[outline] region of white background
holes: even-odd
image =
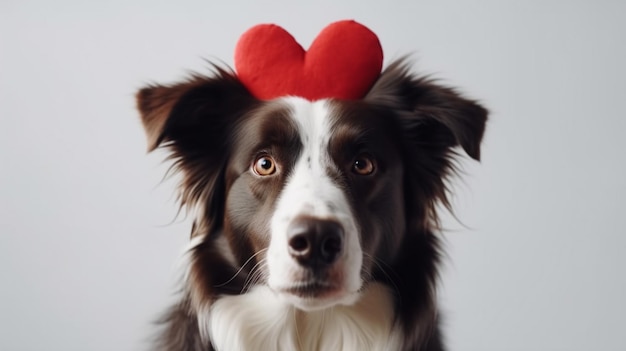
[[[626,1],[341,1],[277,2],[157,1],[31,1],[3,0],[0,4],[0,350],[148,350],[153,321],[172,299],[176,288],[178,258],[188,238],[190,225],[183,216],[176,218],[173,180],[159,184],[166,168],[162,154],[147,155],[144,134],[134,107],[133,93],[148,81],[173,82],[191,69],[207,73],[204,58],[232,63],[232,52],[238,36],[254,23],[275,22],[289,30],[306,48],[325,24],[350,17],[367,25],[380,36],[388,61],[414,51],[417,72],[432,73],[486,104],[492,110],[484,144],[482,164],[465,161],[466,177],[456,184],[455,204],[462,224],[445,215],[447,253],[441,298],[448,344],[453,351],[526,350],[626,350],[626,235],[625,231],[626,159],[626,68]]]

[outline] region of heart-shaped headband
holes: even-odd
[[[325,98],[335,98],[352,100],[362,98],[369,90],[380,74],[383,61],[383,51],[377,36],[366,27],[352,20],[345,20],[330,24],[320,32],[306,52],[289,33],[279,26],[271,24],[263,24],[252,27],[240,37],[235,50],[235,67],[240,80],[254,96],[260,99],[267,100],[285,96],[299,96],[312,101]]]

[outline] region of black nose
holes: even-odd
[[[342,226],[337,222],[330,220],[324,220],[307,217],[299,217],[294,220],[288,228],[288,247],[290,255],[296,259],[301,265],[311,267],[323,264],[327,265],[333,263],[342,251],[344,232]]]

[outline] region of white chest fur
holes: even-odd
[[[387,351],[398,350],[400,339],[399,331],[393,331],[393,304],[390,291],[380,284],[371,284],[355,304],[348,306],[337,306],[323,310],[310,312],[298,310],[284,302],[266,287],[258,287],[243,295],[223,297],[214,303],[207,318],[199,318],[202,331],[210,337],[215,348],[219,351],[255,351],[259,350],[276,351]]]

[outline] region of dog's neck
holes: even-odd
[[[394,327],[394,310],[392,294],[385,286],[375,283],[369,285],[363,292],[361,297],[355,304],[348,306],[337,306],[324,310],[307,312],[296,309],[282,300],[266,287],[256,287],[248,293],[241,295],[220,297],[210,308],[207,314],[199,317],[200,328],[206,339],[210,339],[216,350],[241,351],[266,350],[285,351],[350,350],[377,351],[398,350],[402,339],[399,329]]]

